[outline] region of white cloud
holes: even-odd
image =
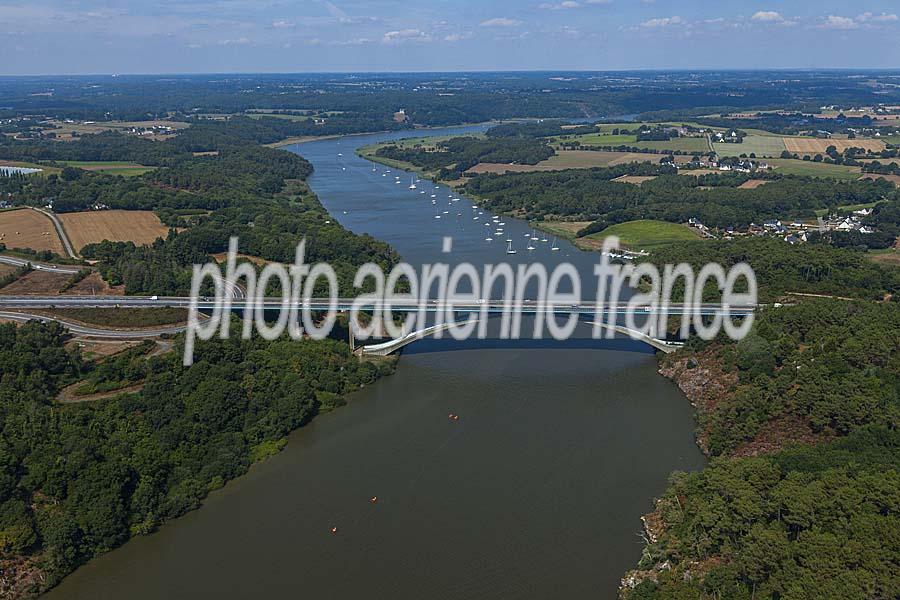
[[[679,16],[671,16],[673,17],[655,18],[641,23],[640,26],[644,28],[658,28],[684,24],[684,20]]]
[[[223,46],[242,45],[246,45],[250,43],[250,40],[246,37],[242,37],[234,39],[227,39],[219,41],[218,44]]]
[[[866,12],[856,16],[856,21],[864,23],[867,22],[895,22],[900,20],[896,14],[891,14],[883,13],[876,15],[870,12]]]
[[[295,23],[289,21],[283,20],[277,20],[272,23],[272,27],[278,29],[287,29],[295,27]]]
[[[858,23],[852,18],[842,16],[828,15],[822,25],[822,27],[830,29],[848,30],[858,27]]]
[[[517,26],[522,24],[522,22],[518,20],[510,18],[504,17],[498,17],[482,21],[479,26],[486,27],[512,27]]]
[[[539,8],[544,9],[555,10],[568,9],[572,9],[581,7],[580,3],[574,0],[566,0],[559,3],[543,3],[539,5]]]
[[[384,34],[382,39],[382,43],[389,44],[398,44],[406,42],[428,42],[432,41],[431,36],[423,31],[418,29],[404,29],[402,30],[390,31]]]
[[[750,18],[755,21],[766,22],[780,22],[785,21],[783,17],[779,12],[775,11],[758,11]]]
[[[472,38],[473,34],[470,32],[466,32],[462,33],[454,33],[446,35],[443,40],[447,42],[455,42],[464,40]]]
[[[608,4],[613,0],[566,0],[556,3],[541,3],[537,8],[554,10],[571,9],[581,8],[587,6]]]

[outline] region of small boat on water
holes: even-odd
[[[511,240],[507,239],[507,246],[506,253],[509,254],[516,254],[516,250],[512,248]]]
[[[415,174],[411,179],[411,181],[408,189],[413,190],[417,189],[415,177]]]
[[[556,237],[554,239],[551,247],[551,251],[559,251],[560,249],[558,246]]]

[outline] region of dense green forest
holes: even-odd
[[[319,413],[340,404],[344,395],[390,370],[392,363],[360,362],[341,341],[216,341],[200,346],[190,369],[180,366],[180,337],[172,353],[156,354],[152,341],[98,363],[84,361],[61,326],[32,322],[22,326],[0,325],[0,568],[4,589],[18,596],[44,591],[81,563],[198,506],[205,495],[284,445],[286,435]],[[83,210],[100,204],[110,208],[155,210],[172,228],[166,237],[144,247],[126,241],[86,245],[82,252],[111,284],[124,284],[128,294],[188,294],[192,267],[227,249],[229,236],[239,236],[241,252],[269,260],[293,262],[296,244],[305,237],[307,262],[327,261],[336,269],[340,284],[350,286],[357,266],[370,260],[388,268],[398,259],[389,246],[368,236],[353,235],[331,219],[304,181],[313,170],[308,162],[295,154],[258,145],[284,137],[283,119],[235,119],[200,123],[161,143],[113,133],[85,136],[70,143],[4,140],[0,150],[7,157],[31,161],[128,160],[159,167],[141,176],[125,178],[68,167],[45,177],[0,177],[0,192],[20,204],[43,205],[51,201],[56,212]],[[113,399],[60,405],[56,394],[71,383],[70,397],[130,388],[133,392]]]
[[[138,362],[132,352],[97,367],[64,345],[67,336],[61,325],[32,322],[26,325],[0,324],[0,561],[6,581],[14,584],[17,593],[37,592],[51,586],[81,563],[198,506],[207,493],[246,471],[251,464],[282,447],[286,435],[322,410],[334,406],[345,393],[371,382],[388,368],[357,361],[345,343],[331,340],[307,341],[216,340],[197,346],[193,367],[181,367],[180,350]],[[144,381],[143,390],[117,399],[60,406],[54,399],[60,388],[85,376],[91,389],[104,390],[112,383]]]
[[[583,234],[599,231],[613,224],[640,219],[655,219],[683,223],[695,217],[708,226],[745,228],[751,223],[761,223],[766,219],[813,218],[817,209],[833,210],[840,206],[875,202],[887,198],[896,198],[898,193],[890,181],[868,181],[837,182],[805,177],[789,176],[778,177],[766,185],[750,189],[738,189],[739,180],[723,181],[674,174],[674,167],[625,165],[617,167],[529,173],[480,174],[470,178],[465,185],[466,191],[486,201],[486,206],[493,210],[518,214],[530,219],[543,219],[548,216],[595,221]],[[623,174],[661,175],[639,186],[611,180]],[[709,189],[710,184],[721,184]]]
[[[657,249],[650,255],[641,259],[658,265],[688,263],[697,271],[705,264],[716,263],[723,265],[726,269],[740,262],[746,262],[751,265],[758,279],[760,300],[768,302],[784,300],[787,293],[819,294],[882,301],[887,295],[900,293],[900,272],[896,268],[879,265],[869,260],[863,251],[832,247],[826,244],[810,243],[792,246],[777,238],[761,237],[745,237],[732,240],[701,240],[679,243]]]
[[[800,600],[867,600],[875,598],[896,598],[900,593],[900,458],[900,432],[872,426],[833,443],[789,449],[770,456],[716,461],[699,473],[673,475],[669,488],[650,517],[657,540],[648,545],[634,582],[641,581],[624,595],[629,600],[740,600],[790,598]]]
[[[654,253],[655,263],[719,261],[727,265],[744,259],[754,266],[763,296],[790,304],[758,311],[751,333],[739,342],[721,338],[705,342],[693,339],[684,350],[661,359],[661,372],[677,381],[697,408],[697,442],[714,459],[707,469],[693,474],[677,473],[645,522],[649,540],[638,570],[629,574],[624,594],[628,600],[673,599],[750,600],[754,598],[845,599],[892,598],[900,595],[900,471],[900,439],[897,432],[900,416],[900,303],[880,300],[897,289],[898,271],[869,264],[863,253],[818,244],[790,247],[778,240],[748,239],[725,242],[676,244]],[[792,291],[856,297],[860,299],[786,297]]]
[[[407,147],[395,144],[388,144],[377,149],[376,156],[384,158],[406,162],[427,170],[437,170],[439,179],[455,179],[461,176],[465,171],[482,162],[493,163],[535,164],[554,155],[554,150],[543,140],[531,137],[518,137],[512,136],[490,137],[486,139],[471,137],[455,137],[437,142],[434,148],[427,148],[421,145]]]

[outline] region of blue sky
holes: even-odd
[[[0,2],[0,74],[367,71],[558,69],[587,70],[669,68],[807,68],[840,67],[900,68],[900,0],[849,1],[615,0],[301,0],[155,0],[147,3],[130,0],[39,0]]]

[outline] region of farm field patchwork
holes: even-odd
[[[0,243],[5,244],[7,248],[29,248],[37,251],[48,250],[61,255],[65,253],[62,243],[51,220],[46,216],[29,208],[19,208],[19,209],[0,211]]]
[[[885,149],[885,144],[882,140],[862,139],[827,139],[811,138],[785,137],[783,139],[786,149],[790,152],[796,154],[824,154],[829,146],[834,146],[839,153],[850,147],[856,147],[865,149],[874,152],[879,152]]]
[[[776,172],[784,174],[817,177],[828,177],[843,180],[854,180],[859,178],[861,174],[860,168],[843,165],[835,165],[822,162],[806,161],[794,159],[771,159],[767,161],[769,165],[776,168]]]
[[[163,225],[152,211],[107,210],[70,213],[63,213],[58,216],[74,248],[79,250],[88,244],[105,240],[116,241],[131,241],[138,245],[151,243],[158,237],[165,237],[169,229]]]
[[[169,127],[173,130],[180,130],[188,127],[189,123],[164,120],[140,121],[108,121],[86,122],[69,122],[58,120],[51,120],[48,127],[43,130],[44,135],[53,134],[58,141],[70,141],[77,138],[77,136],[101,133],[107,131],[114,131],[129,132],[133,129],[149,129],[155,127]],[[175,133],[162,132],[151,135],[140,136],[146,139],[161,140],[171,138]]]
[[[713,145],[716,152],[721,156],[739,156],[743,154],[749,155],[754,154],[758,157],[778,157],[785,149],[785,144],[782,138],[773,136],[753,135],[747,135],[740,144],[722,143],[714,143]]]
[[[663,141],[650,141],[636,142],[633,146],[644,149],[678,151],[689,153],[705,153],[709,151],[708,143],[706,137],[681,137]]]
[[[614,166],[632,162],[638,162],[659,161],[660,155],[653,154],[606,151],[571,150],[573,151],[557,151],[557,154],[534,165],[515,165],[495,163],[481,163],[469,169],[468,173],[494,173],[517,172],[546,171]]]
[[[637,141],[637,136],[630,134],[621,134],[597,133],[578,135],[566,140],[553,139],[554,142],[577,141],[584,145],[607,147],[630,146],[645,149],[703,153],[709,151],[706,137],[685,137],[675,138],[665,141]]]

